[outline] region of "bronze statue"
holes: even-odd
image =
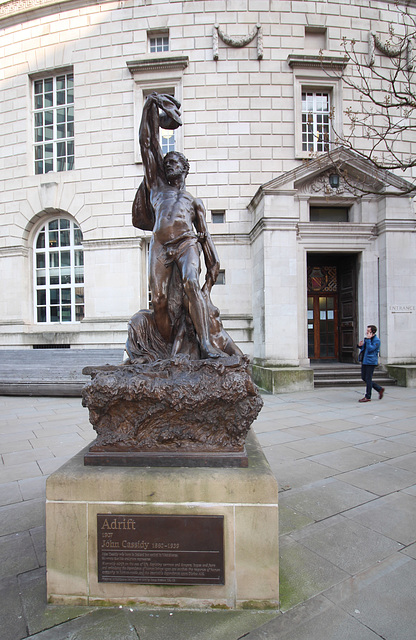
[[[101,465],[176,466],[247,466],[248,459],[244,444],[246,436],[263,403],[250,374],[250,363],[223,328],[219,312],[210,299],[210,293],[219,273],[219,259],[207,227],[203,204],[185,189],[185,179],[190,167],[182,154],[170,152],[163,158],[159,142],[159,126],[172,129],[181,125],[179,104],[172,96],[151,94],[144,105],[140,133],[140,141],[144,170],[144,179],[137,192],[133,205],[133,225],[153,232],[150,247],[150,284],[153,308],[139,311],[129,322],[126,349],[129,358],[122,365],[83,369],[93,380],[83,388],[83,405],[88,407],[97,438],[84,458],[85,464]],[[206,270],[204,285],[200,287],[201,253],[203,253]]]
[[[193,359],[217,358],[225,356],[243,354],[222,327],[218,309],[211,303],[210,292],[219,274],[219,259],[207,227],[203,202],[193,197],[186,189],[185,180],[189,170],[189,163],[183,154],[173,151],[163,156],[159,141],[159,127],[174,129],[181,125],[180,105],[172,96],[153,93],[148,96],[143,109],[139,138],[144,169],[144,179],[136,195],[133,205],[133,225],[139,228],[153,231],[149,252],[149,281],[152,299],[153,311],[146,310],[138,312],[130,321],[126,350],[130,363],[144,363],[181,354],[187,355]],[[199,279],[201,270],[200,257],[201,248],[204,256],[206,271],[204,286],[200,288]]]

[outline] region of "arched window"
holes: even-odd
[[[78,225],[68,219],[58,218],[50,221],[41,228],[36,237],[34,254],[35,258],[35,288],[36,320],[40,323],[60,323],[81,321],[84,316],[84,276],[82,238],[82,234]]]

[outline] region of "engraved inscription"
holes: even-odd
[[[207,584],[224,584],[223,516],[110,515],[97,514],[98,565],[98,582],[125,582],[141,584],[179,584],[184,585]]]

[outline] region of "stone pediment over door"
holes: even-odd
[[[377,169],[372,163],[349,150],[340,148],[334,151],[306,161],[293,169],[284,173],[261,186],[256,193],[249,206],[250,211],[256,210],[260,201],[266,196],[292,192],[327,198],[333,197],[344,198],[356,198],[367,195],[400,195],[409,191],[411,184],[407,181],[386,170]],[[329,176],[336,174],[339,179],[339,185],[335,187],[330,187]]]

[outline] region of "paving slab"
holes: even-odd
[[[40,476],[40,477],[25,479],[19,481],[18,483],[20,491],[24,500],[30,500],[36,498],[45,498],[46,492],[46,476]]]
[[[17,577],[12,576],[5,579],[0,579],[0,630],[2,640],[21,640],[27,637],[27,630],[26,621],[20,595],[20,591]]]
[[[318,463],[339,471],[347,471],[373,465],[377,462],[385,459],[383,456],[362,451],[356,447],[344,447],[339,450],[312,456],[310,457],[310,461]]]
[[[27,622],[28,632],[30,635],[37,634],[42,631],[55,627],[75,618],[82,617],[97,609],[94,607],[70,606],[55,606],[46,604],[46,571],[44,566],[36,570],[22,574],[19,578],[19,593]]]
[[[358,620],[335,605],[329,605],[322,611],[313,615],[304,615],[305,620],[301,622],[293,618],[285,619],[291,612],[265,625],[259,629],[245,636],[245,640],[380,640],[380,636],[372,631]]]
[[[282,611],[286,611],[296,605],[307,600],[315,595],[324,591],[330,587],[349,578],[349,574],[295,540],[289,535],[280,537],[280,595]]]
[[[402,549],[403,545],[352,520],[339,516],[335,518],[329,518],[318,525],[314,524],[292,534],[292,538],[323,558],[330,561],[333,565],[353,575],[393,554]]]
[[[390,464],[384,463],[374,464],[362,469],[358,469],[339,475],[342,481],[371,492],[380,496],[388,494],[411,486],[416,483],[416,474],[401,468],[397,468]]]
[[[45,518],[45,500],[41,498],[32,500],[24,501],[13,504],[0,507],[0,532],[4,535],[26,531],[34,527],[44,524]]]
[[[383,457],[387,460],[406,454],[408,451],[408,445],[397,443],[396,441],[384,438],[379,438],[362,444],[357,445],[357,449],[359,449],[370,453],[374,453]]]
[[[375,501],[359,507],[352,509],[344,515],[347,517],[404,545],[408,545],[416,542],[416,496],[407,495],[400,492],[394,492]]]
[[[309,482],[322,479],[330,476],[331,472],[329,468],[320,464],[304,459],[284,461],[279,460],[275,463],[273,452],[270,447],[265,447],[263,451],[271,467],[278,482],[279,486],[295,488],[304,485],[306,477]]]
[[[412,453],[397,457],[391,460],[386,460],[386,463],[390,464],[395,467],[407,470],[416,473],[416,453]]]
[[[0,579],[16,576],[22,573],[39,568],[39,564],[32,539],[29,530],[21,533],[0,536]]]
[[[354,487],[335,478],[327,478],[306,486],[293,489],[292,491],[284,492],[280,497],[279,507],[286,506],[311,518],[315,521],[324,519],[367,502],[374,500],[376,496],[373,493]]]
[[[362,624],[371,629],[381,638],[389,640],[409,640],[414,637],[415,627],[416,581],[416,561],[401,554],[397,554],[359,574],[350,580],[329,590],[325,594],[329,599]]]
[[[411,557],[416,560],[416,543],[414,543],[406,547],[402,550],[402,553]]]
[[[289,447],[301,452],[307,456],[312,456],[317,454],[330,452],[335,450],[338,451],[343,448],[348,447],[348,443],[341,441],[329,436],[321,435],[312,437],[300,438],[287,443]]]
[[[0,485],[0,506],[12,504],[19,502],[23,500],[22,494],[20,490],[18,480]]]

